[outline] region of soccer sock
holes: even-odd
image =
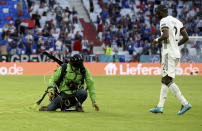
[[[168,92],[169,88],[164,84],[162,84],[160,93],[160,97],[159,102],[157,106],[160,107],[164,107],[164,105]]]
[[[170,89],[173,93],[180,101],[182,105],[187,105],[188,103],[188,102],[182,94],[180,90],[176,84],[174,83],[172,83],[169,87]]]

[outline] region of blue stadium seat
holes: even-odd
[[[1,25],[0,23],[0,28],[3,28],[4,26],[3,22]]]

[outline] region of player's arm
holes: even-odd
[[[157,38],[152,42],[155,44],[156,44],[164,40],[168,39],[169,35],[169,31],[168,33],[169,29],[168,27],[164,27],[161,29],[163,34],[162,33],[161,37]]]
[[[189,38],[185,28],[184,27],[180,29],[180,34],[184,37],[179,41],[178,46],[179,46],[183,44],[187,41],[189,40]]]

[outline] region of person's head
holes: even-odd
[[[71,65],[73,70],[75,70],[83,68],[83,59],[81,55],[80,54],[77,54],[73,55],[70,59],[70,65]]]
[[[164,17],[168,16],[168,8],[164,5],[159,5],[156,9],[156,16],[160,19],[164,18]]]

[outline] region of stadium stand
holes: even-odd
[[[139,54],[142,55],[156,55],[160,53],[161,47],[155,48],[150,44],[153,39],[157,37],[160,33],[158,29],[159,27],[158,20],[154,17],[155,13],[155,9],[158,4],[164,4],[168,5],[169,9],[169,14],[175,16],[181,20],[186,28],[189,36],[201,36],[202,32],[201,27],[202,27],[201,10],[200,8],[202,3],[198,0],[196,0],[193,2],[180,0],[176,1],[170,1],[162,0],[164,1],[152,0],[113,0],[109,1],[105,0],[93,0],[94,6],[94,12],[90,11],[89,1],[83,0],[85,6],[90,14],[90,17],[94,24],[97,29],[98,37],[104,48],[104,50],[107,45],[111,46],[113,54],[116,54],[118,48],[118,55],[122,54],[127,55],[127,53],[136,56]],[[188,48],[193,56],[195,49],[192,48]]]
[[[40,1],[34,1],[26,0],[28,1],[20,0],[8,0],[0,3],[4,5],[2,5],[0,11],[2,11],[1,16],[2,14],[1,21],[1,45],[7,46],[7,51],[3,51],[3,55],[26,54],[28,55],[33,54],[39,54],[43,51],[47,51],[51,53],[58,54],[63,54],[68,55],[72,52],[72,48],[77,48],[72,46],[74,42],[79,41],[78,44],[81,45],[80,39],[81,41],[83,34],[81,31],[81,27],[78,24],[77,15],[77,11],[72,8],[69,3],[65,0],[59,0],[53,1],[53,3],[45,1],[46,2]],[[29,4],[29,9],[27,8]],[[23,10],[20,8],[23,7]]]

